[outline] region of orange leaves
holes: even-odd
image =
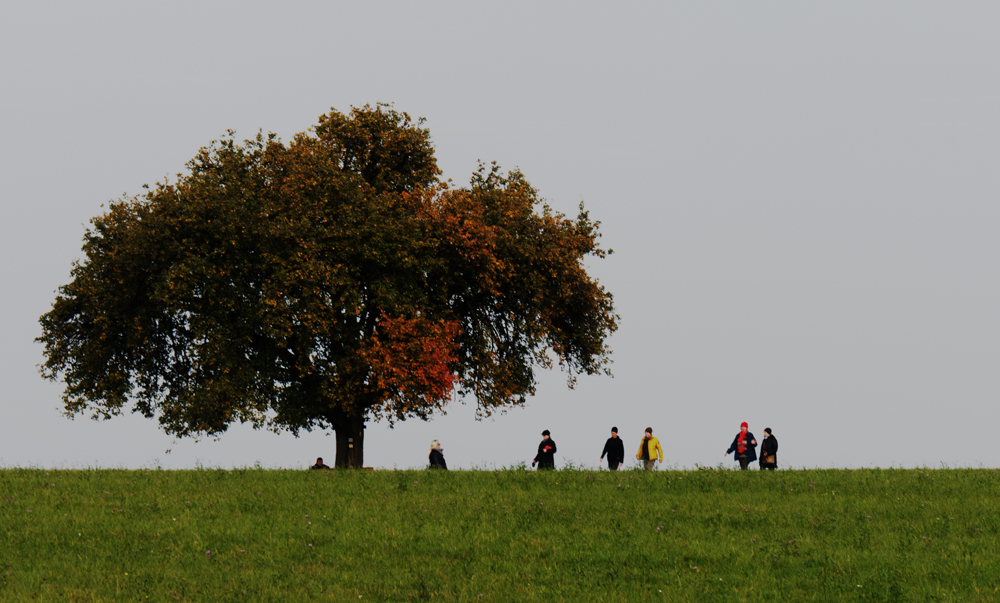
[[[370,367],[370,385],[379,393],[378,397],[383,403],[393,399],[402,406],[400,410],[414,411],[417,406],[438,405],[449,400],[457,378],[451,367],[457,360],[459,325],[454,321],[434,321],[419,315],[413,318],[389,318],[383,314],[374,333],[366,342],[361,355]]]
[[[324,115],[312,132],[296,135],[287,146],[271,134],[239,143],[231,135],[200,150],[174,185],[163,181],[141,196],[115,202],[86,235],[85,260],[73,267],[73,283],[62,288],[51,312],[42,317],[45,377],[65,376],[67,411],[119,412],[130,398],[146,416],[158,415],[166,431],[178,435],[224,431],[232,420],[296,431],[378,416],[396,419],[430,416],[456,393],[474,395],[481,414],[525,401],[534,391],[534,370],[552,367],[549,351],[569,373],[605,371],[611,359],[604,338],[618,327],[612,296],[587,275],[583,260],[588,254],[603,258],[597,226],[582,208],[574,221],[546,206],[521,172],[502,173],[497,165],[481,166],[464,189],[441,182],[428,131],[392,106],[380,105]]]

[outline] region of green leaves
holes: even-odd
[[[397,112],[388,105],[380,102],[374,109],[368,105],[351,111],[347,116],[335,111],[321,117],[314,130],[317,138],[336,159],[343,170],[357,174],[377,192],[391,191],[396,192],[412,191],[418,188],[432,186],[440,173],[434,157],[428,130],[419,127],[425,121],[421,119],[414,124],[408,114]]]
[[[73,282],[61,288],[50,312],[41,317],[45,378],[66,380],[66,412],[110,417],[128,408],[159,420],[165,430],[178,436],[223,433],[233,421],[293,431],[342,426],[366,418],[426,418],[457,394],[474,396],[481,414],[523,402],[534,390],[534,366],[549,366],[551,350],[569,374],[606,372],[610,361],[604,338],[618,327],[611,295],[586,274],[582,261],[588,255],[603,257],[597,226],[582,208],[574,221],[547,208],[521,173],[480,166],[467,188],[455,189],[440,181],[428,131],[387,105],[323,115],[312,133],[298,134],[287,146],[271,134],[237,144],[232,135],[199,151],[175,184],[160,183],[141,196],[113,202],[107,213],[94,219],[84,239],[85,259],[72,270]]]

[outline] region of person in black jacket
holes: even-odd
[[[532,463],[532,468],[537,464],[539,469],[554,469],[554,455],[556,451],[556,443],[551,439],[549,429],[542,432],[543,439],[538,448],[538,452]]]
[[[624,447],[622,441],[618,436],[618,432],[617,427],[612,427],[611,433],[611,437],[607,440],[601,456],[601,462],[607,454],[610,471],[617,471],[623,463],[625,456]]]
[[[764,429],[766,436],[761,445],[760,469],[775,470],[777,466],[776,455],[778,448],[778,443],[776,439],[772,434],[770,427]]]
[[[432,440],[429,458],[430,468],[436,468],[446,470],[448,469],[443,454],[443,448],[438,440]]]
[[[318,457],[315,465],[309,467],[310,470],[327,470],[331,468],[324,464],[322,457]]]
[[[741,425],[741,429],[734,439],[730,447],[725,454],[726,457],[730,452],[735,452],[735,458],[739,462],[741,470],[747,470],[750,462],[757,460],[756,450],[757,442],[752,433],[748,431],[748,424],[744,421]]]

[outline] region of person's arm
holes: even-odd
[[[658,453],[659,462],[662,464],[664,455],[663,450],[660,444],[658,439],[657,438],[656,449]]]
[[[739,434],[737,434],[728,450],[726,452],[724,456],[726,456],[730,453],[735,451],[737,447],[738,437],[739,439]]]
[[[605,456],[608,452],[609,452],[608,447],[609,449],[610,439],[605,445],[600,458],[601,458],[602,462]]]

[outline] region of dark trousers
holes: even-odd
[[[609,457],[608,459],[609,467],[608,467],[610,471],[617,471],[622,461],[618,459],[613,459]]]
[[[745,454],[741,455],[738,455],[738,459],[740,466],[740,470],[748,470],[749,461],[748,456]]]

